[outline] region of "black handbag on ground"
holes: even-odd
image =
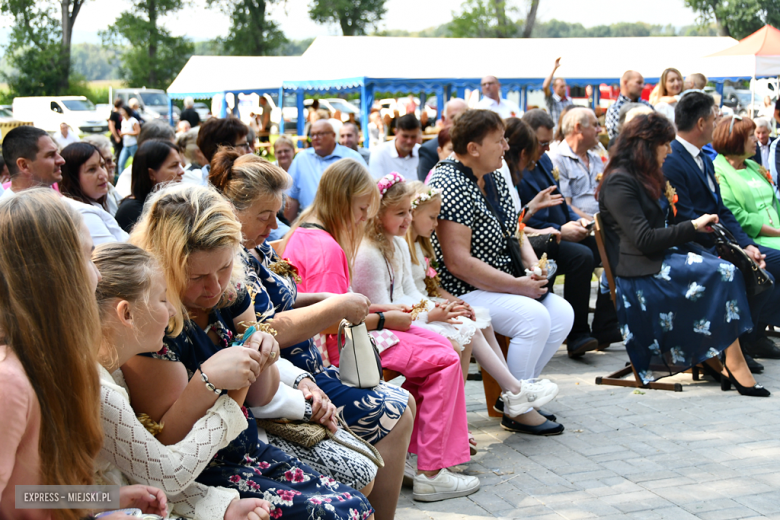
[[[745,282],[746,292],[748,296],[755,296],[769,289],[773,286],[773,282],[769,274],[763,269],[739,246],[734,237],[723,225],[717,223],[709,225],[713,230],[716,250],[721,258],[728,261],[736,266],[742,273]]]

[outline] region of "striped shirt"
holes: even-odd
[[[610,139],[616,136],[618,132],[618,127],[620,116],[620,110],[623,105],[628,102],[633,102],[621,93],[615,103],[608,108],[606,115],[606,126]],[[648,102],[640,98],[635,101],[635,102],[643,104],[653,109],[655,108]]]
[[[554,132],[556,130],[561,113],[565,107],[573,104],[572,100],[567,97],[561,98],[556,93],[552,93],[551,96],[547,96],[545,99],[548,111],[555,124]]]

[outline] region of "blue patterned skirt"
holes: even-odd
[[[277,448],[258,441],[257,426],[251,413],[244,408],[249,424],[248,428],[225,448],[219,451],[212,461],[196,480],[202,484],[236,489],[242,498],[259,498],[271,502],[271,519],[288,518],[316,520],[365,520],[374,512],[370,503],[361,493],[327,476],[323,475]]]
[[[671,248],[665,256],[661,270],[658,274],[642,277],[616,278],[617,314],[628,354],[638,374],[645,383],[686,370],[692,366],[717,355],[753,326],[742,274],[733,264],[705,252],[689,252],[682,248]]]

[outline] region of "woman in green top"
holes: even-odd
[[[750,118],[737,116],[724,117],[718,124],[713,135],[713,148],[719,153],[714,162],[715,169],[724,203],[734,215],[746,233],[758,244],[780,250],[780,216],[778,212],[778,201],[775,195],[773,183],[767,170],[749,158],[755,155],[757,139],[754,134],[756,125]]]

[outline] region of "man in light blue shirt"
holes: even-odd
[[[366,163],[359,153],[347,147],[337,144],[335,133],[331,124],[325,120],[319,120],[314,123],[311,128],[312,147],[301,151],[296,155],[288,171],[292,179],[292,187],[288,191],[284,215],[291,222],[296,218],[299,212],[312,204],[322,175],[326,168],[340,159],[349,158],[354,159],[367,167]]]

